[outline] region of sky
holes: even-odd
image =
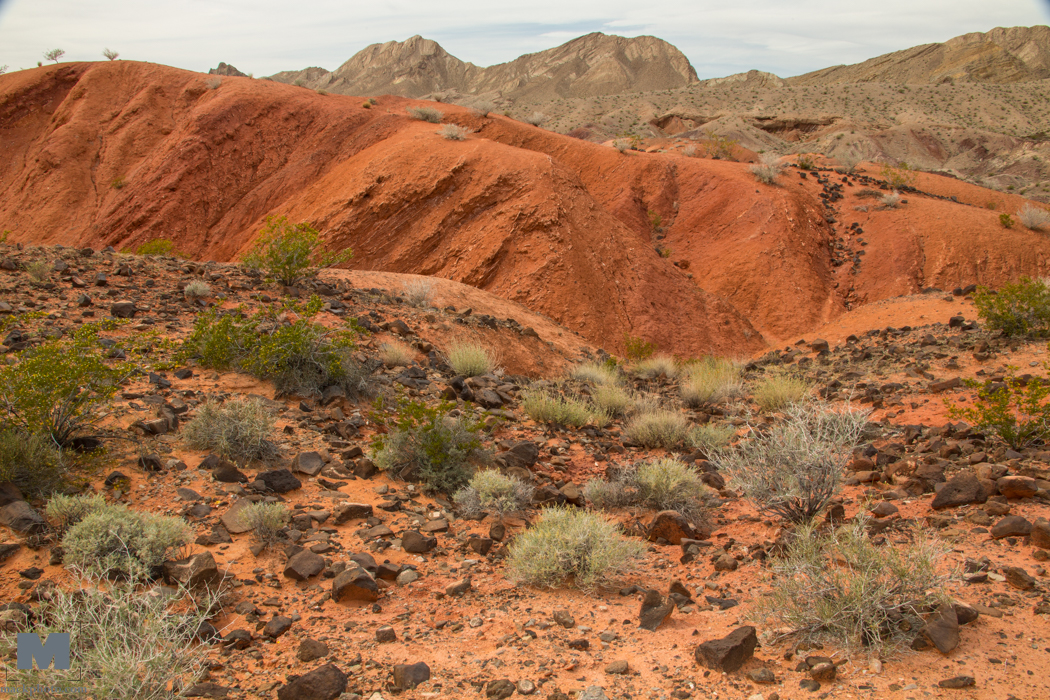
[[[223,61],[257,77],[316,65],[332,70],[369,44],[420,36],[435,40],[453,56],[485,67],[524,55],[549,48],[594,31],[627,36],[652,35],[673,43],[687,56],[701,78],[720,77],[756,68],[786,77],[834,65],[856,63],[881,54],[997,27],[1050,24],[1050,0],[881,0],[863,3],[847,0],[587,0],[531,0],[527,3],[504,3],[487,0],[371,0],[298,0],[0,0],[0,65],[12,70],[34,67],[48,49],[63,48],[63,61],[101,60],[105,47],[118,52],[121,59],[155,62],[203,72]]]

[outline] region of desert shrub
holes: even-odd
[[[173,255],[174,248],[174,244],[170,239],[158,238],[142,244],[134,251],[136,255]]]
[[[451,416],[449,404],[431,407],[401,397],[393,420],[388,422],[391,431],[385,435],[379,435],[372,441],[372,459],[379,468],[403,480],[421,482],[428,491],[453,494],[467,484],[475,468],[488,460],[489,455],[483,448],[481,437],[482,423],[468,415]]]
[[[639,467],[620,470],[610,479],[592,479],[585,485],[585,495],[595,507],[604,509],[632,505],[658,511],[674,510],[691,519],[698,519],[704,508],[704,499],[707,494],[707,488],[700,479],[700,475],[691,467],[675,458],[661,458],[642,463]]]
[[[212,451],[237,463],[246,463],[253,460],[267,460],[276,457],[279,452],[277,445],[269,439],[274,430],[274,418],[269,409],[259,400],[230,399],[224,403],[208,401],[198,408],[194,417],[186,423],[182,431],[186,443],[195,449]]]
[[[29,434],[13,430],[2,430],[0,434],[0,482],[13,482],[26,498],[46,497],[63,485],[67,472],[62,453],[48,435]]]
[[[763,432],[753,430],[749,439],[740,442],[736,447],[715,451],[710,457],[744,493],[750,502],[761,512],[772,512],[791,522],[807,522],[820,512],[839,488],[842,469],[860,438],[867,421],[867,412],[849,410],[834,411],[826,405],[818,403],[789,405],[783,422]]]
[[[445,139],[448,140],[455,140],[460,141],[465,140],[472,131],[469,129],[453,123],[449,123],[442,126],[437,133]]]
[[[631,142],[626,139],[617,139],[612,142],[612,146],[621,153],[624,154],[631,148]]]
[[[68,496],[61,494],[53,494],[48,501],[45,510],[45,515],[55,530],[61,534],[81,521],[90,514],[107,507],[105,499],[98,494]]]
[[[596,385],[591,393],[591,402],[597,412],[613,417],[625,415],[634,404],[634,400],[630,393],[620,385],[613,383]]]
[[[799,154],[796,162],[798,168],[805,171],[813,170],[816,166],[816,162],[814,156],[811,154]]]
[[[843,174],[853,174],[861,159],[857,154],[850,152],[836,157],[841,167],[836,170]]]
[[[6,686],[48,690],[18,697],[88,697],[81,688],[89,688],[90,697],[111,700],[177,700],[183,691],[204,677],[210,646],[196,643],[200,630],[215,608],[221,592],[201,592],[195,599],[182,590],[174,596],[158,595],[155,591],[138,589],[130,583],[112,583],[89,579],[87,585],[68,591],[57,587],[51,596],[39,604],[36,624],[30,631],[43,635],[54,632],[70,634],[71,669],[7,670]]]
[[[477,343],[469,342],[459,342],[453,344],[446,353],[446,360],[448,364],[457,375],[468,377],[472,377],[491,373],[496,367],[496,360],[492,352],[487,348]]]
[[[107,46],[102,53],[103,56],[109,60],[112,61],[119,57],[119,53],[110,49]]]
[[[0,404],[13,425],[27,434],[47,434],[58,446],[67,447],[74,438],[91,434],[109,400],[115,393],[126,374],[105,364],[98,340],[98,325],[86,325],[76,331],[71,338],[50,340],[21,352],[18,363],[0,367]]]
[[[628,360],[636,362],[652,357],[657,348],[654,343],[647,341],[640,337],[634,337],[625,331],[624,340],[625,355]]]
[[[737,432],[733,426],[708,423],[691,427],[688,433],[686,442],[691,447],[709,455],[718,450],[726,447]]]
[[[862,516],[839,528],[819,529],[813,525],[799,527],[792,535],[784,556],[772,560],[773,590],[758,612],[762,617],[771,616],[784,627],[808,642],[838,645],[848,650],[868,650],[891,652],[909,642],[923,625],[922,616],[949,601],[944,592],[948,577],[937,570],[947,551],[937,539],[917,531],[912,533],[912,542],[896,546],[876,546],[866,535],[867,519]]]
[[[207,298],[212,295],[212,290],[210,285],[202,280],[193,280],[186,285],[183,290],[184,297],[190,301]]]
[[[41,283],[45,282],[49,280],[52,267],[47,261],[33,261],[25,265],[26,272],[32,282]]]
[[[900,195],[896,192],[891,192],[883,195],[880,199],[880,208],[885,209],[896,209],[899,205],[901,200]]]
[[[291,224],[285,216],[267,216],[265,226],[251,249],[241,258],[249,268],[265,270],[271,279],[290,287],[302,280],[317,275],[318,269],[346,262],[352,258],[352,251],[348,249],[335,253],[324,252],[318,231],[305,222]]]
[[[484,101],[478,101],[473,103],[470,110],[473,115],[479,117],[487,117],[490,113],[496,109],[496,107],[492,102]]]
[[[573,585],[582,589],[590,589],[603,585],[610,585],[615,578],[629,570],[634,562],[644,556],[645,548],[643,543],[624,538],[617,525],[598,514],[573,508],[544,508],[537,523],[516,537],[510,546],[507,566],[510,578],[531,585],[553,588],[563,585]]]
[[[468,485],[455,493],[454,500],[458,508],[464,515],[474,516],[484,512],[492,512],[500,516],[508,512],[522,510],[530,504],[534,490],[532,486],[517,478],[503,474],[494,470],[480,470],[471,477]]]
[[[678,366],[676,361],[673,357],[666,355],[655,355],[645,359],[641,360],[634,364],[630,369],[631,373],[640,378],[649,380],[661,377],[672,378],[676,377],[678,372]]]
[[[196,317],[193,330],[184,340],[177,355],[181,359],[196,359],[202,366],[217,369],[239,368],[239,363],[252,351],[258,341],[259,316],[249,318],[243,317],[240,311],[230,312],[223,312],[216,309],[208,309]]]
[[[916,180],[916,176],[914,171],[906,162],[902,162],[897,166],[893,166],[889,164],[884,164],[881,173],[891,190],[898,190],[907,187],[913,186]]]
[[[573,397],[564,397],[546,389],[529,389],[522,393],[521,407],[531,419],[537,422],[581,427],[592,421],[595,415],[586,402]]]
[[[1027,204],[1017,212],[1017,220],[1028,229],[1033,230],[1042,230],[1050,228],[1050,213],[1045,209],[1034,206],[1030,204]]]
[[[569,377],[578,381],[583,381],[588,382],[596,386],[608,384],[617,384],[620,380],[620,376],[615,366],[606,363],[590,362],[586,362],[575,366],[570,370]]]
[[[411,364],[414,354],[411,348],[399,341],[395,341],[381,344],[379,348],[379,356],[386,367],[405,366]]]
[[[766,184],[775,184],[777,177],[783,172],[784,166],[779,161],[779,156],[775,153],[766,153],[761,156],[761,163],[751,165],[749,169],[757,181]]]
[[[335,385],[342,386],[347,393],[353,396],[368,392],[368,381],[362,382],[363,376],[370,374],[353,359],[352,354],[355,345],[353,335],[346,332],[330,331],[303,318],[290,322],[277,324],[260,334],[252,351],[241,363],[244,369],[257,377],[271,380],[279,392],[290,393],[319,390]],[[308,304],[307,313],[313,311]]]
[[[705,139],[703,146],[706,156],[713,159],[721,159],[736,162],[739,144],[738,140],[719,135],[709,129],[705,134]]]
[[[252,529],[252,537],[266,546],[271,546],[279,542],[283,537],[282,532],[289,519],[289,512],[286,506],[280,503],[272,503],[259,502],[250,504],[242,509],[239,514],[247,525]]]
[[[753,396],[755,401],[762,410],[769,412],[780,410],[791,404],[799,402],[806,398],[811,387],[804,379],[784,373],[774,373],[765,377],[754,387]]]
[[[132,510],[122,505],[107,505],[93,510],[68,530],[62,539],[65,564],[74,569],[91,573],[100,577],[116,577],[136,580],[149,578],[154,570],[191,542],[192,530],[183,519]]]
[[[680,395],[685,406],[694,407],[720,403],[743,393],[740,366],[725,358],[709,356],[687,366],[680,387]]]
[[[636,444],[651,448],[661,447],[667,450],[682,444],[687,438],[689,430],[689,425],[687,420],[681,413],[660,409],[642,411],[631,419],[624,428],[624,436]]]
[[[967,421],[983,432],[995,435],[1013,449],[1018,450],[1046,440],[1050,435],[1050,386],[1037,378],[1024,382],[1014,377],[1006,377],[1001,384],[987,382],[982,385],[972,381],[968,382],[972,388],[979,389],[971,407],[960,407],[945,399],[950,417]]]
[[[1012,218],[1009,214],[1004,212],[999,215],[999,222],[1002,227],[1008,229],[1012,228],[1014,224],[1014,220]]]
[[[680,151],[682,155],[688,157],[692,158],[697,156],[697,150],[696,146],[691,144],[684,147]]]
[[[594,507],[603,510],[607,510],[631,505],[634,493],[628,491],[627,482],[615,475],[609,479],[599,477],[590,479],[585,483],[583,491],[585,498],[591,502]]]
[[[444,114],[435,108],[427,107],[409,107],[406,110],[410,117],[414,119],[431,123],[440,123]]]
[[[536,111],[530,114],[525,120],[528,124],[535,126],[540,126],[547,121],[547,117],[544,113]]]
[[[1050,330],[1050,288],[1044,280],[1022,277],[1018,282],[1006,284],[996,292],[981,286],[972,297],[980,318],[987,324],[990,329],[1002,331],[1005,335],[1046,335]]]
[[[417,279],[405,283],[403,289],[403,293],[406,303],[417,308],[425,308],[430,304],[432,293],[433,284],[431,280],[427,279]]]

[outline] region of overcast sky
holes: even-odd
[[[550,48],[583,34],[596,31],[626,36],[653,35],[673,43],[689,58],[701,78],[719,77],[756,68],[785,77],[837,64],[858,62],[884,53],[1000,26],[1050,25],[1050,0],[883,0],[861,3],[851,0],[558,0],[540,0],[506,4],[489,0],[373,0],[369,2],[333,0],[0,0],[0,63],[12,70],[34,67],[46,49],[64,48],[64,61],[99,60],[104,47],[118,51],[122,59],[150,61],[202,72],[222,60],[258,77],[285,70],[319,66],[332,70],[370,43],[404,39],[417,34],[436,40],[455,57],[483,66],[509,61],[522,54]]]

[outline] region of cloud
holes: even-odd
[[[312,0],[290,3],[285,0],[151,0],[0,0],[0,65],[32,68],[48,48],[66,49],[66,60],[99,60],[105,46],[121,52],[121,58],[157,62],[203,72],[223,60],[258,76],[315,65],[333,69],[368,44],[420,35],[437,40],[450,54],[482,66],[512,60],[521,54],[545,49],[594,30],[631,36],[651,34],[672,42],[688,56],[702,77],[714,77],[755,68],[787,76],[834,65],[861,61],[881,54],[997,26],[1044,24],[1050,21],[1049,0],[885,0],[864,6],[832,0],[736,0],[659,0],[645,4],[620,0],[534,0],[529,3],[493,3],[488,0],[447,0],[441,3],[406,0],[348,3],[343,0]]]

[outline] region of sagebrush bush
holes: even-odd
[[[587,403],[576,398],[560,396],[551,391],[543,389],[529,389],[523,392],[521,403],[522,408],[531,419],[538,422],[581,427],[592,421],[595,417],[594,412]]]
[[[443,116],[443,112],[431,107],[410,107],[405,109],[411,118],[432,123],[440,123]]]
[[[687,444],[693,448],[699,450],[708,455],[719,449],[725,448],[735,435],[736,431],[732,425],[721,425],[710,423],[691,427],[687,436]]]
[[[680,384],[680,394],[684,404],[693,408],[711,404],[718,404],[744,393],[740,367],[729,359],[709,356],[687,366]]]
[[[595,409],[595,412],[607,415],[611,417],[617,417],[625,415],[635,403],[631,394],[623,387],[612,383],[597,385],[591,392],[591,402]]]
[[[188,300],[193,301],[200,299],[209,298],[212,294],[211,286],[206,282],[202,280],[193,280],[186,285],[183,290],[184,297]]]
[[[880,199],[881,208],[886,209],[894,209],[898,207],[901,201],[900,195],[896,192],[892,192],[883,195]]]
[[[979,389],[971,407],[958,406],[946,399],[949,417],[968,421],[979,431],[993,434],[1013,449],[1018,451],[1037,443],[1050,439],[1050,386],[1037,379],[1024,382],[1013,376],[1004,378],[1002,384],[967,382],[971,387]]]
[[[1050,228],[1050,211],[1030,204],[1027,204],[1016,213],[1018,221],[1028,229],[1040,231]]]
[[[61,451],[49,436],[37,434],[28,434],[15,430],[2,430],[0,434],[0,482],[13,482],[26,498],[46,497],[63,486],[67,473],[65,461]]]
[[[677,376],[678,370],[678,365],[676,361],[673,357],[666,355],[656,355],[639,361],[630,368],[630,372],[635,376],[645,379],[655,379],[662,376],[671,379]]]
[[[466,377],[472,377],[490,373],[496,369],[497,361],[492,351],[484,346],[473,342],[456,342],[446,351],[446,360],[448,364],[456,374]]]
[[[612,142],[612,146],[618,151],[622,154],[624,154],[631,149],[631,142],[626,139],[617,139]]]
[[[624,435],[633,442],[644,447],[669,449],[679,446],[687,439],[689,432],[689,424],[685,416],[677,412],[663,409],[652,409],[643,411],[631,418],[624,429]]]
[[[274,418],[271,412],[260,400],[231,399],[223,403],[209,401],[198,407],[194,416],[182,429],[183,437],[191,447],[201,450],[208,450],[232,461],[243,464],[255,460],[270,460],[279,454],[278,446],[269,438],[274,432]]]
[[[552,588],[568,584],[583,589],[612,586],[615,578],[630,570],[635,561],[643,557],[646,550],[644,543],[625,538],[617,525],[598,514],[574,508],[553,507],[544,509],[535,525],[518,535],[510,545],[507,567],[510,578],[527,584]]]
[[[403,289],[403,293],[406,303],[414,307],[421,308],[425,308],[430,304],[432,293],[433,283],[428,279],[420,279],[410,281],[405,283]]]
[[[132,510],[122,505],[107,505],[91,511],[79,522],[69,528],[62,540],[65,564],[74,569],[91,573],[100,577],[116,577],[134,580],[150,578],[154,570],[192,541],[192,530],[183,519]]]
[[[61,447],[69,446],[74,438],[92,434],[109,400],[116,392],[126,373],[106,365],[98,338],[98,325],[86,325],[76,331],[70,339],[50,340],[22,351],[16,364],[0,366],[0,405],[13,425],[28,434],[44,434]]]
[[[239,514],[245,523],[251,528],[253,538],[264,545],[271,546],[279,542],[282,538],[282,531],[289,521],[290,513],[286,506],[280,503],[272,503],[259,502],[250,504],[242,509]]]
[[[381,344],[379,348],[379,356],[386,367],[406,366],[412,363],[414,355],[412,349],[402,342],[394,340],[390,342]]]
[[[659,511],[674,510],[693,520],[698,519],[704,509],[704,500],[708,491],[694,468],[675,458],[661,458],[645,462],[636,467],[619,470],[611,479],[594,478],[585,485],[585,496],[590,499],[594,506],[603,509],[632,505]]]
[[[791,522],[807,522],[821,511],[838,490],[841,480],[841,472],[862,435],[867,421],[868,412],[846,409],[838,412],[822,402],[789,405],[782,422],[763,432],[753,430],[749,438],[738,443],[736,447],[716,451],[709,457],[760,512],[772,512]]]
[[[33,261],[25,265],[25,269],[32,282],[42,283],[49,280],[52,267],[47,261]]]
[[[69,496],[55,493],[47,502],[45,514],[54,529],[61,534],[94,512],[107,507],[105,499],[99,494]]]
[[[535,126],[540,126],[547,121],[547,117],[544,113],[536,111],[530,114],[524,121],[529,124]]]
[[[774,153],[766,153],[761,156],[761,163],[751,165],[749,169],[757,181],[766,184],[775,184],[777,177],[784,171],[784,165],[779,162],[779,156]]]
[[[270,278],[290,288],[300,281],[316,275],[319,269],[346,262],[353,257],[350,248],[334,253],[324,251],[319,232],[306,222],[291,224],[285,216],[267,216],[265,225],[252,247],[242,258],[245,265],[253,269],[265,270]]]
[[[43,635],[54,632],[70,634],[71,669],[7,670],[6,685],[37,689],[37,693],[17,697],[87,697],[110,700],[175,700],[204,676],[210,647],[197,643],[199,632],[216,607],[221,592],[201,592],[195,599],[182,590],[173,597],[126,583],[103,582],[89,577],[86,584],[70,590],[55,587],[53,594],[40,602],[32,632]],[[88,694],[77,690],[86,686]],[[9,632],[11,643],[15,633]]]
[[[448,416],[450,406],[443,404],[437,407],[429,407],[422,403],[400,398],[395,416],[390,422],[390,433],[379,435],[372,442],[372,459],[379,468],[403,480],[421,482],[429,491],[453,494],[467,484],[476,467],[488,461],[489,456],[481,440],[482,424],[468,415]]]
[[[923,626],[923,616],[950,601],[946,593],[948,577],[938,569],[948,550],[937,538],[913,530],[910,544],[877,546],[866,536],[867,518],[862,515],[841,527],[825,529],[811,525],[800,527],[793,532],[784,556],[772,560],[773,590],[756,612],[763,617],[770,616],[807,642],[839,646],[848,651],[865,650],[889,653],[904,647]]]
[[[999,330],[1008,335],[1047,335],[1050,331],[1050,289],[1045,280],[1022,277],[1018,282],[1006,284],[996,292],[980,285],[973,298],[979,316],[992,330]]]
[[[811,387],[804,379],[784,373],[774,373],[763,378],[753,389],[753,398],[761,409],[768,412],[778,411],[790,405],[804,400],[808,395]]]
[[[461,141],[466,139],[469,134],[474,133],[469,129],[453,123],[449,123],[442,126],[437,133],[445,139]]]
[[[595,385],[616,384],[620,383],[621,379],[617,368],[606,363],[592,362],[586,362],[575,366],[570,370],[569,377],[578,381],[585,381]]]
[[[471,477],[468,485],[455,493],[454,501],[462,514],[469,517],[478,515],[484,512],[492,512],[499,516],[508,512],[522,510],[530,504],[534,490],[532,486],[517,478],[503,474],[495,470],[488,469],[478,471]]]

